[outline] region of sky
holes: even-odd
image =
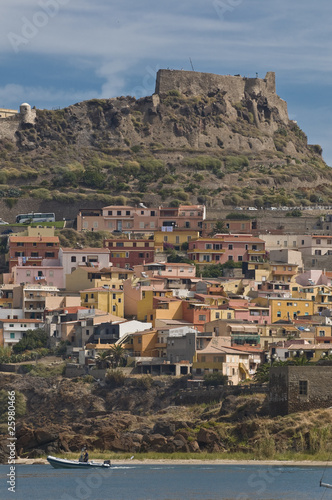
[[[133,95],[137,98],[154,93],[156,71],[163,68],[192,70],[213,73],[264,77],[267,71],[276,71],[277,94],[287,102],[290,119],[295,120],[307,135],[309,144],[320,144],[323,148],[323,159],[332,167],[332,100],[331,96],[332,76],[332,4],[331,0],[231,0],[169,0],[163,3],[151,0],[11,0],[2,3],[0,13],[0,108],[18,109],[21,103],[26,102],[41,109],[57,109],[88,99]]]

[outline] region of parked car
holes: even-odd
[[[9,223],[1,219],[0,220],[0,225],[8,225]]]
[[[259,210],[255,207],[248,207],[248,210],[253,211]]]

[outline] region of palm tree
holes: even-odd
[[[216,222],[209,235],[211,237],[212,237],[216,234],[221,233],[229,233],[229,231],[226,227],[224,221],[220,220]]]
[[[111,363],[111,354],[110,350],[105,350],[98,353],[97,354],[95,360],[96,360],[96,364],[98,369],[104,369],[108,368]]]
[[[121,345],[115,344],[109,349],[112,364],[112,368],[117,367],[122,365],[124,360],[125,350]]]

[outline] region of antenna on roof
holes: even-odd
[[[192,59],[189,57],[190,62],[192,70],[193,71],[195,71],[193,66]]]

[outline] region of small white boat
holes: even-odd
[[[51,456],[46,457],[48,461],[52,466],[52,467],[57,469],[60,468],[78,468],[82,469],[99,468],[107,468],[105,469],[111,468],[110,460],[105,460],[103,463],[90,461],[86,462],[75,460],[63,459]]]

